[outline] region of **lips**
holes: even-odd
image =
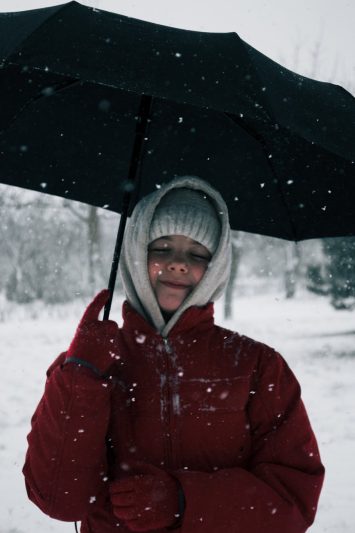
[[[186,289],[190,286],[179,282],[166,281],[160,280],[160,283],[168,287],[178,289]]]

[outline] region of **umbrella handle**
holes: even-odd
[[[126,223],[131,204],[136,200],[139,191],[140,181],[140,173],[144,143],[147,136],[147,132],[152,104],[153,96],[146,95],[142,95],[137,119],[136,130],[129,170],[128,175],[128,179],[125,185],[125,191],[123,196],[121,216],[116,240],[108,286],[110,292],[110,296],[104,308],[103,320],[108,320],[110,312],[117,274],[118,267]]]

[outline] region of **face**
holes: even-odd
[[[151,243],[148,248],[148,270],[150,282],[160,307],[163,312],[166,316],[170,316],[178,309],[185,299],[193,290],[203,277],[210,261],[211,255],[207,248],[201,244],[187,237],[180,235],[173,235],[157,239]]]

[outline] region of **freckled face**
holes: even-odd
[[[164,313],[172,315],[179,307],[200,281],[204,275],[211,257],[210,253],[206,247],[196,241],[181,235],[173,235],[157,239],[151,243],[148,248],[148,271],[150,282],[160,307]]]

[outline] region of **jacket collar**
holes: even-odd
[[[168,337],[173,337],[184,332],[194,329],[194,332],[203,332],[214,326],[214,306],[212,302],[202,307],[194,306],[190,307],[184,311],[169,333]],[[138,331],[145,334],[152,335],[160,335],[160,333],[140,314],[134,309],[130,303],[126,300],[123,304],[122,308],[123,324],[122,330],[127,331]]]

